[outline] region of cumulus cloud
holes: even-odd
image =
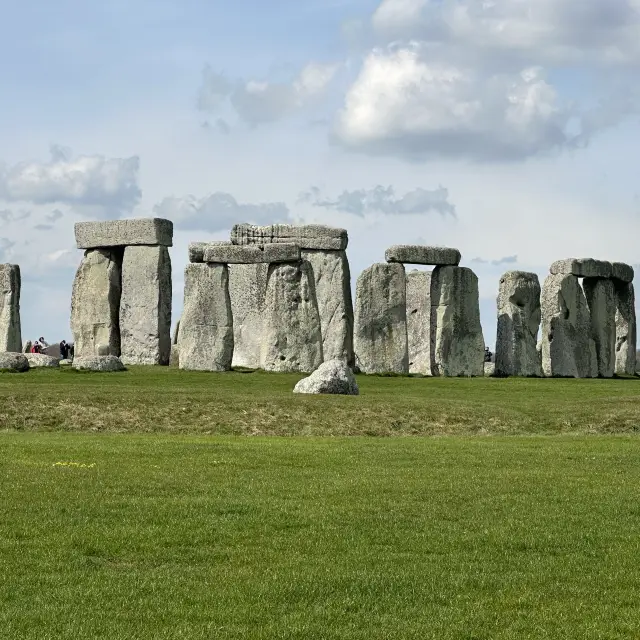
[[[234,224],[244,222],[263,225],[289,221],[289,208],[282,202],[271,202],[255,204],[251,203],[239,203],[232,195],[222,192],[216,192],[206,197],[199,199],[191,195],[184,197],[167,197],[154,207],[154,213],[160,217],[171,219],[176,229],[193,231],[214,232],[230,229]]]
[[[561,104],[555,90],[547,81],[541,68],[529,68],[515,76],[497,75],[487,78],[470,68],[461,68],[442,63],[429,61],[425,48],[417,42],[410,45],[375,50],[368,55],[359,76],[347,94],[344,108],[339,115],[336,131],[339,141],[351,149],[384,154],[393,154],[416,158],[451,156],[464,156],[474,159],[519,159],[560,148],[575,143],[566,131],[574,112]]]
[[[31,211],[25,210],[16,211],[9,209],[2,209],[0,212],[0,219],[6,223],[16,222],[27,218],[31,216]]]
[[[485,259],[481,258],[475,258],[471,260],[472,263],[479,264],[489,264],[493,266],[498,266],[512,264],[516,264],[518,261],[518,255],[513,255],[511,256],[506,256],[498,259],[490,260]]]
[[[240,119],[252,126],[276,121],[305,106],[323,93],[337,71],[338,65],[328,65],[312,62],[305,66],[291,82],[272,82],[252,80],[230,80],[222,74],[215,72],[207,65],[203,72],[202,81],[198,95],[198,109],[208,113],[216,113],[227,104],[227,100]],[[217,129],[228,133],[228,124],[219,117],[216,122]],[[220,126],[221,121],[225,126]]]
[[[70,206],[88,217],[102,218],[129,213],[138,203],[142,194],[138,184],[139,157],[135,156],[127,158],[109,158],[99,155],[83,155],[73,159],[69,151],[54,145],[51,149],[51,159],[48,163],[24,162],[11,166],[0,166],[0,199],[9,202],[27,202],[35,205],[62,204]]]
[[[419,39],[429,43],[433,49],[437,46],[448,50],[448,55],[501,57],[503,62],[515,64],[570,64],[593,63],[609,65],[638,65],[640,61],[640,3],[636,0],[494,0],[487,2],[472,0],[383,0],[374,13],[371,20],[374,32],[387,39]]]
[[[344,191],[335,198],[325,198],[318,187],[312,187],[300,194],[299,201],[311,203],[313,206],[331,209],[363,217],[366,213],[381,213],[387,215],[421,214],[435,212],[443,216],[449,215],[455,218],[456,214],[455,206],[449,202],[449,194],[447,189],[441,186],[433,190],[418,188],[408,192],[403,196],[397,197],[392,186],[385,187],[380,184],[371,189],[362,189],[350,191]]]
[[[16,244],[8,238],[4,237],[0,237],[0,262],[5,262],[8,258],[10,249]]]

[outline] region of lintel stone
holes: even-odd
[[[79,222],[75,224],[75,233],[77,248],[84,249],[104,248],[108,247],[141,245],[162,246],[172,247],[173,231],[173,224],[170,220],[158,218],[140,218],[136,219],[115,220],[91,222]]]
[[[208,246],[204,251],[204,261],[208,263],[241,264],[274,263],[297,262],[301,260],[300,246],[294,244],[268,244],[264,245],[230,245]]]
[[[452,248],[418,245],[393,245],[386,250],[385,255],[386,261],[390,263],[401,263],[440,266],[458,266],[461,259],[461,254],[459,250]]]
[[[336,228],[323,225],[301,225],[277,224],[261,226],[244,223],[234,225],[231,232],[231,242],[236,245],[249,245],[256,244],[263,245],[275,243],[294,243],[302,249],[329,250],[345,250],[348,243],[348,235],[346,229]]]
[[[612,277],[625,283],[631,283],[634,278],[634,271],[633,267],[627,264],[619,262],[613,262],[612,265],[613,273]]]
[[[571,258],[555,261],[550,268],[551,275],[573,275],[579,277],[588,277],[611,278],[613,273],[613,268],[611,263],[607,261],[598,260],[591,258]]]
[[[208,247],[227,246],[231,245],[231,241],[211,241],[209,242],[193,242],[188,245],[188,254],[190,263],[201,263],[205,262],[204,257],[204,252]]]

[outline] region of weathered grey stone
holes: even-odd
[[[322,338],[314,278],[310,264],[306,260],[293,264],[272,264],[269,268],[264,308],[264,320],[261,361],[264,369],[270,371],[289,371],[312,372],[323,362]]]
[[[172,294],[171,263],[168,249],[164,246],[129,246],[125,248],[122,269],[122,289],[120,313],[121,356],[123,364],[168,365],[171,347],[171,298]]]
[[[228,266],[217,264],[189,264],[185,269],[184,305],[180,323],[179,342],[179,368],[188,370],[211,371],[225,371],[231,368],[234,344],[232,312],[229,291]]]
[[[550,268],[551,275],[573,275],[579,277],[593,277],[608,278],[612,277],[613,269],[612,264],[607,261],[603,261],[590,258],[568,258],[570,259],[559,260],[553,263]]]
[[[29,371],[29,362],[25,354],[14,352],[0,352],[0,371],[15,372],[20,373]]]
[[[104,356],[111,355],[109,345],[105,344],[98,344],[96,349],[97,353],[96,355],[100,356]]]
[[[41,353],[55,358],[59,360],[62,356],[59,343],[54,343],[43,349]],[[105,355],[109,354],[108,349]]]
[[[615,353],[615,372],[619,375],[634,375],[636,368],[637,330],[634,285],[620,281],[614,281],[615,289],[616,308],[615,319],[616,330]]]
[[[409,369],[406,305],[406,278],[404,266],[400,264],[377,263],[364,270],[357,279],[354,330],[354,343],[357,367],[364,373],[390,373],[407,374]]]
[[[385,261],[392,263],[402,263],[441,266],[457,266],[461,259],[461,254],[458,249],[452,248],[418,245],[393,245],[386,250],[385,255]]]
[[[75,233],[77,248],[82,249],[92,249],[123,246],[140,245],[160,245],[168,247],[172,246],[173,230],[173,223],[169,220],[157,218],[139,218],[141,219],[116,220],[89,222],[79,222],[75,224]]]
[[[542,366],[544,375],[551,377],[569,377],[580,378],[597,377],[598,370],[595,343],[591,336],[591,322],[589,310],[583,290],[576,275],[566,274],[556,274],[547,276],[542,288],[541,299],[542,323],[541,333],[542,353]]]
[[[70,359],[61,359],[59,362],[59,366],[68,366],[72,365],[73,361]]]
[[[537,337],[541,320],[540,297],[541,289],[538,277],[534,272],[510,271],[501,276],[497,301],[498,310],[497,333],[495,360],[495,372],[497,376],[517,376],[542,377],[542,371],[540,355],[537,349]]]
[[[484,376],[489,377],[494,377],[495,375],[496,364],[492,362],[485,362],[484,365]]]
[[[267,286],[267,280],[269,265],[265,263],[258,264],[235,264],[229,265],[229,288],[233,320],[234,334],[234,349],[232,365],[236,367],[243,367],[256,369],[261,367],[263,326],[264,326],[264,304]]]
[[[431,305],[430,301],[431,273],[427,272],[414,270],[406,274],[406,309],[408,343],[409,373],[431,376],[431,359],[430,355],[431,343]]]
[[[28,361],[30,368],[55,368],[59,367],[60,363],[60,359],[54,357],[49,355],[43,354],[39,354],[30,353],[24,355]]]
[[[31,351],[33,344],[31,340],[27,340],[24,345],[23,349],[22,350],[23,353],[31,353]]]
[[[451,266],[438,266],[432,271],[430,296],[431,304],[431,373],[435,376],[484,376],[484,353],[485,345],[480,322],[478,280],[476,275],[470,268]]]
[[[112,355],[106,356],[93,356],[75,357],[72,364],[73,368],[77,370],[87,371],[110,372],[125,371],[125,367],[120,358]]]
[[[87,250],[76,273],[72,291],[71,312],[71,329],[73,336],[76,356],[87,356],[98,355],[98,344],[108,345],[111,355],[120,356],[120,340],[119,313],[121,294],[121,277],[122,251],[117,249],[94,249]]]
[[[18,265],[8,264],[0,264],[0,352],[22,352],[22,342],[20,316],[20,303],[21,281],[20,269]]]
[[[612,277],[625,283],[631,283],[634,278],[634,271],[633,267],[625,263],[618,262],[614,262],[612,265]]]
[[[334,228],[322,225],[304,225],[298,226],[286,224],[276,224],[265,226],[259,226],[244,223],[234,225],[231,232],[231,243],[238,245],[280,243],[293,243],[304,249],[329,250],[346,250],[348,242],[348,235],[346,229]]]
[[[310,376],[299,381],[295,386],[293,392],[304,394],[329,394],[352,395],[359,395],[359,388],[352,372],[343,359],[332,359],[321,364]]]
[[[304,249],[302,253],[302,258],[310,263],[313,272],[320,319],[323,343],[323,354],[325,360],[342,359],[350,366],[354,363],[353,340],[353,306],[351,288],[351,280],[349,264],[345,251],[332,251],[310,250]]]
[[[584,278],[582,284],[591,319],[591,336],[595,344],[598,373],[599,377],[609,378],[614,376],[616,365],[616,302],[614,282],[610,279],[596,278]]]
[[[180,363],[179,352],[179,344],[172,344],[170,354],[169,366],[172,367],[178,368]]]
[[[207,242],[193,242],[188,245],[188,251],[189,261],[192,263],[201,263],[205,262],[204,257],[204,252],[208,247],[226,246],[232,243],[229,241],[211,241]]]
[[[264,245],[229,245],[207,246],[204,250],[204,263],[238,264],[273,263],[296,262],[301,260],[300,248],[294,244],[268,244]]]

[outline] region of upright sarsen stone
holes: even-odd
[[[328,251],[303,249],[302,258],[310,263],[313,272],[320,319],[323,343],[323,354],[325,361],[336,359],[344,360],[349,366],[353,366],[354,359],[353,346],[353,306],[351,290],[351,280],[349,264],[345,251]]]
[[[185,269],[184,305],[178,337],[179,353],[179,368],[189,370],[212,371],[225,371],[231,368],[234,338],[229,286],[228,266],[219,264],[188,264]]]
[[[0,264],[0,352],[21,352],[22,348],[20,312],[21,275],[19,266],[11,264]]]
[[[409,368],[406,309],[406,278],[404,266],[399,263],[377,263],[362,272],[358,278],[356,285],[356,299],[354,325],[354,342],[356,364],[363,373],[393,373],[408,374]]]
[[[76,274],[72,290],[71,313],[71,330],[74,341],[74,357],[86,357],[99,355],[99,346],[108,351],[108,355],[119,356],[121,347],[119,321],[119,310],[121,298],[122,249],[91,249],[86,251]]]
[[[614,284],[612,280],[603,278],[595,278],[585,277],[582,284],[591,318],[591,336],[594,341],[596,353],[598,376],[608,378],[613,377],[616,366],[616,301]]]
[[[541,360],[537,348],[537,339],[541,318],[540,300],[541,290],[538,277],[535,273],[516,271],[510,271],[501,276],[497,301],[498,311],[496,348],[495,357],[495,376],[519,376],[538,377],[542,376]]]
[[[619,375],[634,375],[636,371],[637,325],[635,303],[634,285],[630,282],[614,281],[616,305],[615,321],[616,329],[615,354],[615,372]]]
[[[451,266],[439,266],[433,270],[431,278],[431,373],[435,376],[484,376],[484,340],[480,322],[478,280],[476,275],[470,268]]]
[[[431,360],[430,356],[431,342],[431,305],[430,300],[431,272],[420,271],[415,270],[406,274],[406,298],[408,343],[409,373],[431,375]]]
[[[234,338],[233,367],[262,368],[262,344],[264,321],[264,304],[267,286],[267,278],[270,265],[265,263],[255,264],[235,264],[229,265],[229,288],[233,320]]]
[[[127,246],[124,251],[122,270],[122,290],[120,312],[121,357],[123,364],[168,365],[170,356],[171,344],[170,328],[171,324],[171,300],[172,290],[170,257],[166,246]]]
[[[552,274],[547,277],[542,288],[541,299],[542,323],[541,336],[542,368],[545,376],[582,378],[597,377],[598,371],[595,343],[592,337],[590,312],[584,293],[577,276],[570,274]]]
[[[296,264],[287,263],[270,265],[267,278],[267,285],[264,306],[264,318],[261,361],[264,369],[268,371],[299,372],[313,372],[323,361],[322,338],[313,272],[308,261],[302,261]]]

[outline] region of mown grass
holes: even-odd
[[[71,370],[33,370],[26,374],[0,374],[0,430],[36,431],[155,432],[250,435],[383,435],[463,435],[635,433],[640,431],[640,378],[605,380],[517,379],[455,379],[357,376],[362,394],[357,397],[299,396],[290,392],[301,375],[267,374],[262,372],[190,373],[170,368],[134,368],[119,374],[78,373]]]
[[[634,437],[480,438],[241,438],[196,436],[0,433],[0,638],[23,639],[293,639],[488,639],[637,638],[640,632],[640,440]]]

